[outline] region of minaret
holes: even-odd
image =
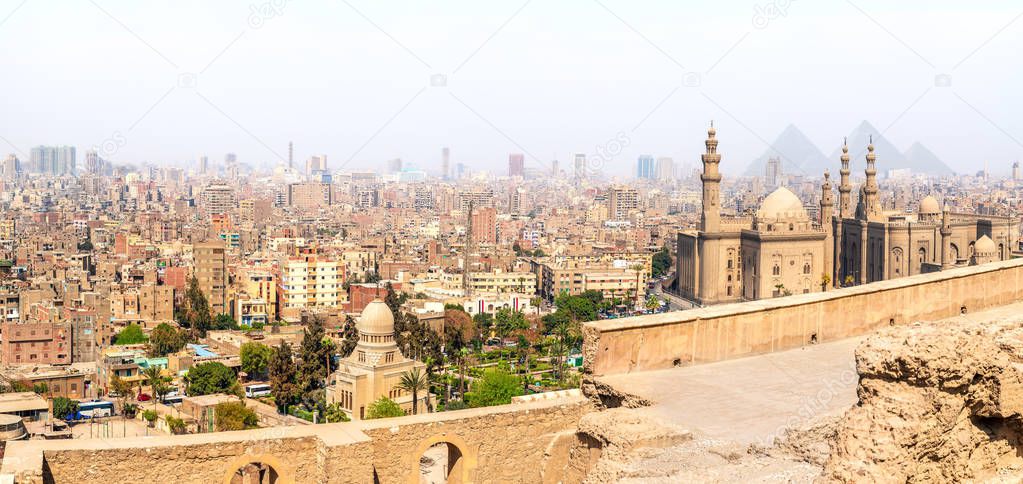
[[[822,274],[826,275],[834,281],[834,238],[833,226],[834,196],[831,185],[829,172],[825,170],[820,205],[820,224],[825,233],[824,250],[824,269]],[[823,290],[827,291],[827,285],[821,280]]]
[[[875,166],[876,156],[874,152],[875,149],[872,143],[872,135],[868,147],[868,152],[866,156],[867,164],[865,171],[866,179],[864,190],[865,201],[864,206],[865,220],[872,221],[879,219],[882,212],[878,195],[879,190],[876,178],[877,171]]]
[[[721,157],[717,152],[718,141],[716,137],[716,132],[712,120],[708,133],[708,138],[705,142],[706,153],[701,156],[704,169],[701,176],[703,191],[701,226],[701,231],[708,233],[718,232],[720,228],[720,195],[719,188],[721,177],[718,168]]]
[[[293,167],[293,142],[289,141],[288,152],[288,164],[289,170],[294,168]]]
[[[942,224],[940,230],[942,251],[940,260],[942,269],[950,268],[957,262],[951,259],[951,237],[950,210],[947,204],[943,207],[942,220]]]
[[[852,216],[851,207],[851,194],[852,188],[849,177],[851,173],[849,165],[850,162],[849,151],[846,138],[842,148],[840,176],[840,182],[839,189],[840,195],[839,214],[839,218],[848,218]]]

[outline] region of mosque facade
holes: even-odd
[[[701,179],[703,188],[701,224],[697,230],[679,232],[677,242],[676,292],[682,297],[702,305],[744,301],[819,291],[937,271],[948,268],[1008,259],[1017,242],[1018,221],[1011,217],[955,213],[944,207],[931,195],[921,200],[916,213],[886,212],[882,207],[877,180],[876,156],[872,142],[867,149],[866,180],[859,189],[858,205],[852,206],[848,145],[842,151],[837,210],[829,173],[824,173],[818,219],[810,218],[800,198],[785,187],[780,187],[766,197],[753,216],[727,216],[721,214],[718,142],[713,124],[708,132]]]

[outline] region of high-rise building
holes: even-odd
[[[636,177],[640,179],[652,180],[655,179],[655,160],[653,156],[649,155],[642,155],[638,157]]]
[[[225,164],[229,164],[236,163],[237,161],[237,157],[235,153],[227,153],[225,156]]]
[[[517,187],[513,187],[510,191],[509,196],[509,213],[516,215],[521,214],[521,204],[522,194],[521,190]]]
[[[448,147],[444,147],[442,150],[442,180],[448,180],[450,175],[450,151]]]
[[[325,208],[330,206],[332,202],[332,192],[330,184],[318,182],[307,182],[303,183],[296,183],[288,185],[288,205],[295,208],[308,209]]]
[[[199,173],[204,175],[208,173],[209,165],[209,161],[208,156],[202,154],[199,158]]]
[[[516,176],[520,177],[524,176],[524,155],[521,153],[513,153],[509,155],[508,168],[508,175],[512,177]]]
[[[397,159],[392,159],[387,161],[387,169],[388,173],[398,173],[402,171],[403,163],[400,158],[395,158]]]
[[[476,243],[493,244],[497,244],[497,212],[495,208],[491,207],[483,207],[475,206],[472,215],[472,229],[473,241]]]
[[[21,172],[21,165],[20,161],[14,153],[7,155],[0,167],[0,177],[6,181],[12,181],[16,179]]]
[[[559,177],[559,163],[556,159],[551,162],[551,175],[555,177]]]
[[[235,208],[236,202],[234,190],[229,186],[223,183],[212,183],[204,188],[201,195],[201,207],[204,213],[208,215],[225,213],[229,212]]]
[[[1017,160],[1012,166],[1012,180],[1017,181],[1021,180],[1020,165],[1020,164]]]
[[[671,182],[675,177],[675,167],[673,159],[669,157],[657,157],[655,178],[661,182]]]
[[[455,175],[455,179],[459,179],[463,178],[466,174],[466,168],[464,164],[462,163],[457,163],[456,166]]]
[[[483,207],[494,207],[494,194],[493,189],[487,187],[466,188],[459,192],[459,210],[467,211],[471,201],[477,210]]]
[[[776,157],[770,157],[765,166],[765,184],[768,189],[773,189],[778,187],[781,185],[782,167],[780,159]]]
[[[279,310],[283,319],[296,320],[300,317],[302,309],[338,307],[347,301],[347,295],[343,288],[345,276],[345,268],[344,261],[333,257],[315,254],[304,254],[286,258],[280,260],[280,284],[278,292],[280,299]]]
[[[55,175],[75,174],[76,166],[76,148],[72,146],[39,146],[31,149],[30,158],[29,171],[36,173]]]
[[[621,186],[623,187],[612,187],[608,198],[609,204],[609,214],[612,219],[617,221],[626,220],[631,210],[636,210],[639,206],[638,200],[639,198],[638,191],[634,188]]]
[[[289,141],[288,148],[288,167],[289,169],[293,169],[293,157],[294,153],[293,148],[293,142]]]
[[[226,282],[227,278],[225,242],[217,237],[208,241],[199,243],[194,245],[193,252],[195,275],[200,289],[209,301],[211,312],[215,315],[227,313]]]
[[[326,172],[327,170],[327,155],[323,154],[321,155],[315,155],[309,158],[306,163],[306,174],[311,175]]]
[[[585,153],[578,153],[574,155],[574,178],[577,180],[582,180],[587,178],[587,159]]]

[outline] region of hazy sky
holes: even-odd
[[[390,158],[437,170],[442,146],[451,146],[452,161],[504,173],[509,152],[526,152],[527,166],[547,165],[555,157],[566,167],[573,151],[604,157],[609,173],[631,174],[641,152],[696,163],[710,118],[717,123],[725,172],[739,172],[790,123],[796,124],[827,154],[864,118],[872,123],[902,150],[919,139],[956,170],[971,171],[989,161],[993,170],[1023,156],[1023,69],[1019,49],[1023,42],[1023,5],[1018,1],[871,0],[717,1],[606,0],[464,1],[273,0],[257,1],[0,0],[0,86],[0,152],[16,152],[24,159],[33,145],[50,144],[105,147],[106,158],[119,162],[193,163],[200,152],[219,162],[227,151],[254,165],[281,162],[292,139],[299,167],[310,154],[327,153],[330,168],[378,169]],[[952,87],[936,86],[936,75],[948,73]],[[431,86],[431,75],[446,75],[447,86]]]

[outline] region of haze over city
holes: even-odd
[[[544,484],[1017,482],[1023,477],[1023,126],[1020,96],[1023,5],[1007,1],[754,0],[717,2],[594,0],[533,1],[285,0],[143,2],[123,0],[0,0],[0,257],[0,484],[217,483]]]
[[[439,3],[338,1],[318,2],[181,2],[153,5],[124,1],[4,1],[0,6],[0,41],[10,47],[0,53],[5,72],[0,145],[26,159],[33,146],[68,144],[84,149],[116,139],[117,148],[103,157],[117,163],[189,165],[203,153],[218,161],[228,151],[254,167],[283,163],[289,141],[294,141],[297,159],[325,152],[333,169],[382,169],[386,159],[402,158],[406,165],[437,172],[441,146],[451,146],[453,159],[477,170],[501,171],[508,152],[525,152],[527,164],[539,168],[558,158],[564,167],[576,151],[594,156],[621,134],[628,143],[603,168],[610,176],[628,176],[638,155],[668,156],[696,168],[702,128],[712,118],[724,135],[722,172],[738,175],[792,123],[828,156],[865,119],[902,151],[919,141],[956,171],[972,173],[989,162],[994,173],[1004,173],[1023,151],[1023,101],[1014,93],[1023,79],[1023,68],[1014,60],[1023,29],[1018,2],[734,1],[708,3],[593,1],[488,3],[452,1]],[[878,153],[881,170],[888,154]]]

